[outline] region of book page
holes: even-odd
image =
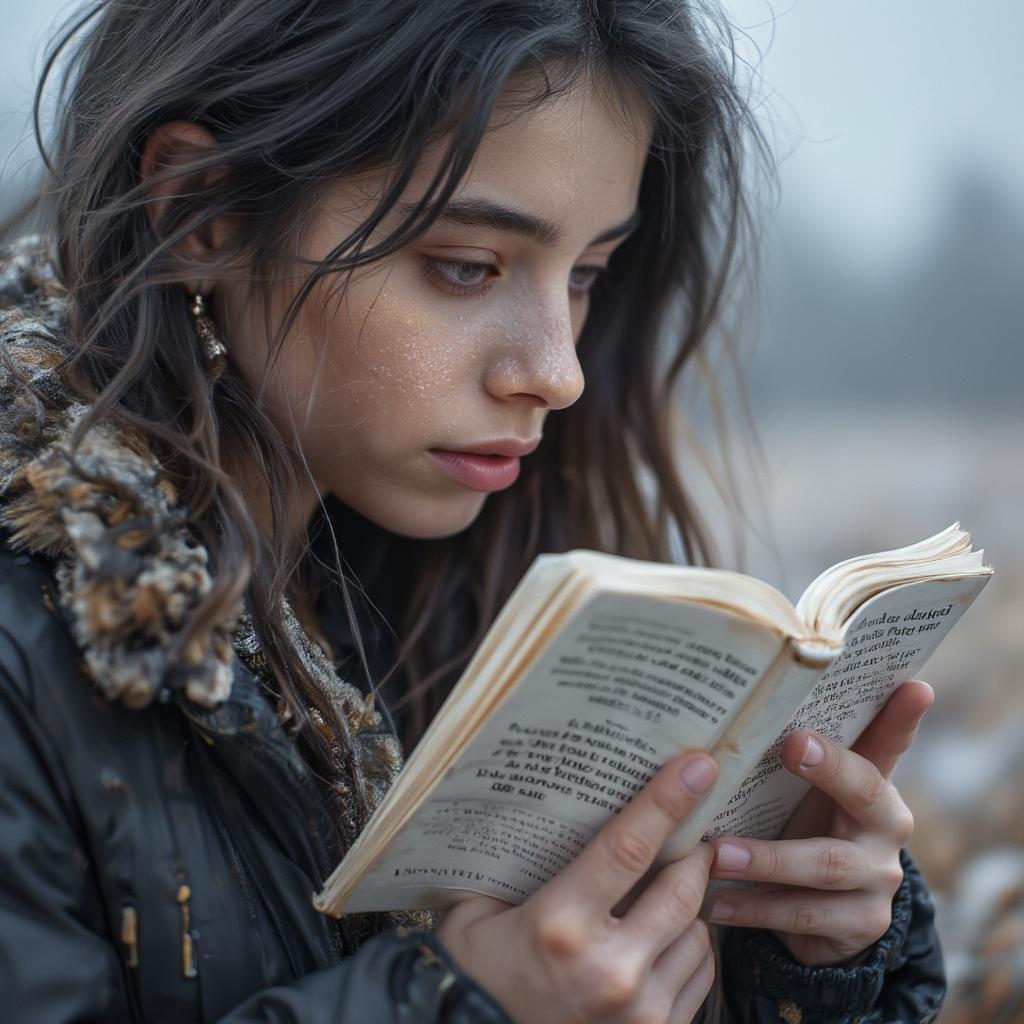
[[[958,580],[931,580],[903,585],[880,594],[860,607],[847,623],[844,651],[810,693],[781,735],[776,739],[708,830],[709,838],[727,834],[764,838],[777,836],[809,786],[782,768],[780,754],[783,738],[796,729],[811,729],[849,747],[874,717],[900,682],[915,677],[921,667],[988,581],[989,575]]]
[[[518,903],[573,858],[601,824],[643,786],[666,760],[686,747],[713,747],[731,717],[779,659],[788,642],[779,633],[735,614],[700,604],[605,592],[588,599],[490,719],[345,903],[344,911],[446,906],[466,892],[481,892]]]

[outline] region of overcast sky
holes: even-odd
[[[758,64],[764,118],[771,122],[775,148],[782,159],[783,215],[824,230],[836,248],[854,263],[877,269],[905,261],[928,244],[953,179],[970,171],[982,173],[1024,213],[1024,136],[1020,108],[1024,95],[1024,63],[1019,52],[1024,35],[1024,4],[1019,0],[984,0],[978,3],[949,0],[799,0],[767,3],[762,0],[725,0],[732,20],[751,35],[743,53]],[[6,0],[4,32],[0,36],[0,144],[5,150],[25,129],[25,115],[47,32],[62,13],[77,8],[75,3],[38,0],[32,5]],[[32,148],[26,142],[0,162],[0,188],[31,160]]]
[[[927,245],[944,200],[957,176],[980,172],[1024,214],[1024,133],[1020,108],[1024,97],[1024,4],[1017,0],[954,0],[793,0],[768,4],[762,0],[727,0],[733,19],[766,54],[759,68],[779,154],[792,150],[782,163],[785,208],[812,223],[829,223],[860,261],[900,259]],[[745,51],[757,58],[749,42]]]

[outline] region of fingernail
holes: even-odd
[[[712,761],[706,757],[698,757],[686,763],[680,771],[680,778],[684,785],[695,795],[701,795],[711,787],[715,779],[715,767]]]
[[[815,737],[808,737],[803,757],[801,761],[801,767],[808,768],[812,768],[821,764],[824,758],[824,749],[821,743]]]
[[[726,922],[733,919],[735,915],[735,910],[732,905],[722,900],[717,899],[712,902],[709,913],[709,920],[713,922]]]
[[[749,865],[751,858],[749,849],[739,844],[728,842],[722,842],[717,848],[717,866],[725,870],[732,871],[743,870]]]

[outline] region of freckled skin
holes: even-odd
[[[650,137],[649,117],[637,108],[626,122],[591,84],[585,84],[516,118],[497,115],[455,197],[483,198],[556,223],[563,236],[555,247],[492,229],[439,223],[396,256],[358,272],[340,300],[329,284],[313,293],[286,344],[266,391],[268,407],[287,438],[297,434],[319,489],[334,494],[376,523],[405,536],[444,537],[465,529],[479,514],[487,495],[451,481],[429,454],[431,447],[456,450],[498,438],[533,439],[541,435],[547,414],[570,406],[581,394],[584,382],[575,349],[587,312],[586,291],[569,287],[572,269],[606,264],[617,242],[593,245],[591,240],[633,214]],[[303,242],[302,255],[319,259],[369,213],[383,174],[340,180],[330,191]],[[247,300],[241,285],[223,283],[218,310],[231,352],[251,380],[258,381],[266,356],[267,323],[260,319],[262,305]],[[424,268],[424,259],[495,264],[480,294],[456,294]],[[415,200],[432,176],[442,140],[427,153],[404,198]],[[302,277],[298,272],[274,297],[270,327],[275,325]],[[316,495],[311,490],[299,498],[310,512]]]

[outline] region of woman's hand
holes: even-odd
[[[517,1024],[628,1024],[641,1021],[662,1024],[689,1024],[706,997],[715,975],[707,927],[696,917],[703,901],[713,854],[704,844],[685,859],[662,868],[640,892],[621,916],[612,913],[645,878],[659,849],[704,797],[717,776],[717,766],[708,755],[690,753],[671,759],[633,800],[594,837],[573,862],[517,908],[484,896],[467,899],[449,912],[435,933],[459,965],[492,994]]]
[[[899,688],[850,751],[810,732],[793,732],[783,744],[782,759],[787,769],[815,786],[801,802],[778,841],[723,838],[715,842],[714,878],[760,882],[750,889],[723,891],[712,903],[710,920],[730,925],[773,929],[795,958],[806,965],[834,965],[855,959],[883,935],[891,923],[892,899],[903,878],[899,854],[913,829],[913,817],[889,779],[896,762],[913,740],[921,718],[935,697],[930,685],[910,681]]]

